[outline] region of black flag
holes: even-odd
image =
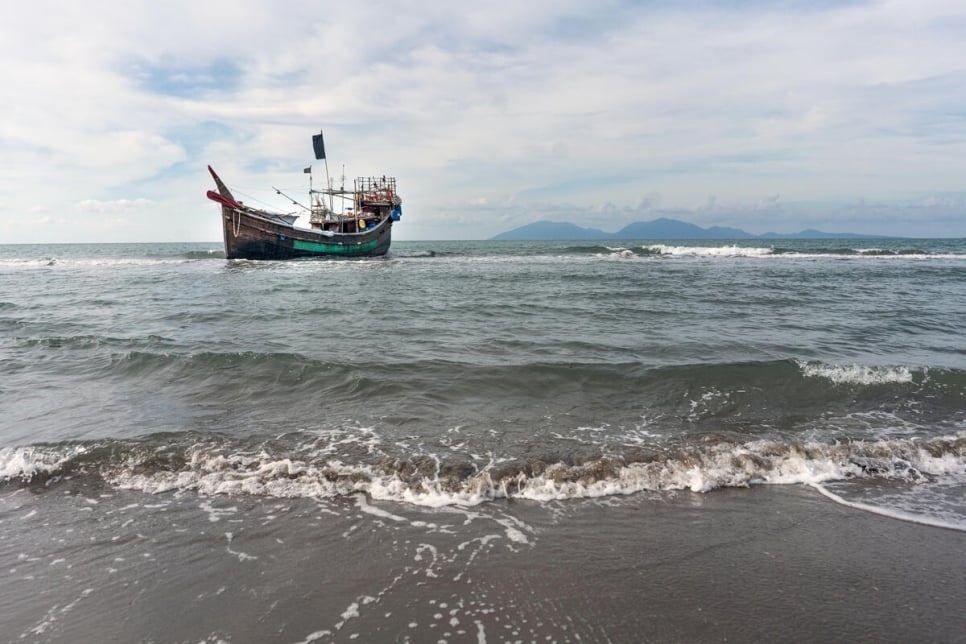
[[[320,131],[320,134],[312,136],[314,150],[316,159],[325,159],[325,153],[323,137],[322,131]]]

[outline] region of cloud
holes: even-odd
[[[128,74],[135,79],[144,90],[157,94],[185,98],[199,97],[209,93],[235,91],[242,76],[242,70],[231,61],[219,59],[199,65],[153,63],[149,61],[135,62]]]
[[[437,1],[398,3],[195,2],[61,3],[40,0],[11,7],[0,27],[0,100],[8,107],[0,126],[0,229],[33,204],[58,213],[64,203],[110,204],[150,200],[172,227],[192,239],[218,239],[218,222],[204,196],[209,162],[233,185],[259,200],[273,202],[272,184],[301,191],[301,169],[311,161],[310,135],[324,128],[332,174],[397,174],[408,213],[398,236],[421,230],[463,238],[488,236],[499,216],[515,221],[533,214],[580,223],[672,212],[692,217],[732,217],[712,224],[742,226],[763,222],[794,231],[826,220],[829,202],[841,206],[837,228],[865,222],[862,210],[849,206],[865,199],[911,213],[904,231],[913,235],[924,222],[961,206],[961,160],[966,152],[966,65],[960,53],[966,6],[946,0],[845,2],[661,3],[497,2],[470,8]],[[52,229],[20,223],[14,241],[45,241]],[[127,233],[148,242],[159,233],[153,223],[131,221]],[[924,194],[953,199],[945,210],[909,205]],[[945,218],[949,234],[966,235],[966,224]]]
[[[77,204],[77,208],[83,211],[98,213],[113,213],[130,212],[142,210],[155,204],[153,201],[142,198],[132,200],[126,199],[120,199],[112,201],[88,200],[83,200]]]

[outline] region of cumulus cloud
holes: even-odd
[[[450,237],[486,237],[496,215],[538,213],[581,223],[580,217],[620,219],[672,212],[692,217],[733,217],[713,224],[740,226],[765,220],[789,229],[808,227],[826,214],[816,203],[855,204],[860,197],[904,207],[923,194],[961,200],[961,160],[966,152],[966,66],[956,25],[966,20],[966,5],[940,0],[906,3],[882,2],[682,3],[496,2],[473,8],[432,0],[405,9],[384,2],[359,3],[153,2],[134,0],[120,9],[101,0],[80,4],[39,1],[12,6],[0,27],[0,99],[10,108],[0,123],[0,227],[42,197],[52,212],[86,194],[78,209],[125,208],[116,195],[139,195],[165,211],[170,224],[193,239],[218,239],[218,223],[204,197],[208,162],[228,181],[263,201],[273,199],[272,185],[294,186],[311,156],[310,135],[324,127],[333,173],[398,175],[412,231],[424,217],[435,233],[451,223]],[[20,226],[17,241],[42,241],[47,229]],[[149,242],[158,231],[147,222],[130,231]],[[362,38],[389,15],[394,19],[376,38]],[[908,211],[923,219],[941,210],[925,206]],[[490,218],[464,216],[477,210],[490,213]]]

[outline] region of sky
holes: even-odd
[[[125,2],[31,0],[6,6],[0,28],[0,243],[220,241],[219,207],[204,196],[213,185],[205,167],[210,163],[241,200],[282,212],[297,210],[272,188],[305,202],[311,164],[316,187],[324,181],[324,163],[314,159],[311,136],[324,131],[330,176],[397,176],[404,215],[393,236],[401,240],[482,239],[537,220],[564,221],[612,232],[630,223],[668,217],[704,226],[732,226],[754,233],[818,230],[919,237],[966,237],[966,4],[960,0],[848,1],[816,0],[736,1],[506,0],[470,4],[431,0],[357,3],[232,0]]]

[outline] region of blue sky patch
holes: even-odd
[[[232,91],[238,87],[243,73],[239,65],[223,58],[203,65],[192,65],[156,63],[142,61],[134,65],[131,73],[146,90],[156,94],[185,98],[194,98],[204,96],[214,92],[225,92]]]

